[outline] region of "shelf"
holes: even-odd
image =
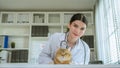
[[[90,48],[91,51],[94,51],[94,48]]]
[[[56,33],[57,32],[61,33],[62,31],[61,30],[61,26],[51,26],[47,27],[49,28],[49,33],[50,35]]]
[[[0,50],[12,51],[15,50],[29,50],[29,48],[0,48]]]
[[[5,35],[9,36],[20,37],[18,36],[22,37],[20,36],[26,36],[26,37],[30,35],[28,34],[0,34],[0,36],[5,36]]]
[[[19,36],[29,36],[30,33],[29,28],[30,30],[29,26],[15,26],[13,25],[9,26],[5,25],[7,26],[0,26],[0,35],[7,35],[14,36],[12,35]]]
[[[31,40],[34,41],[47,41],[48,39],[48,37],[32,37]]]
[[[11,23],[0,23],[1,26],[19,26],[17,27],[22,26],[20,27],[30,26],[30,24],[28,23],[13,23],[15,24]]]
[[[50,24],[46,23],[33,23],[30,25],[35,26],[61,26],[63,24],[57,23],[48,23]]]
[[[9,37],[9,48],[11,43],[11,42],[15,42],[15,48],[29,48],[29,37],[25,37],[24,36],[20,37]]]
[[[20,49],[24,48],[22,49],[27,48],[29,48],[29,37],[27,36],[6,36],[8,37],[8,41],[6,41],[6,46],[5,43],[5,36],[0,36],[0,40],[4,42],[1,42],[1,46],[2,44],[1,48],[5,48],[3,47],[7,48],[11,48],[11,43],[14,42],[15,42],[15,48],[19,49],[20,47]]]

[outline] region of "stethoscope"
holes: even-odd
[[[64,48],[68,49],[69,47],[67,43],[67,37],[68,33],[65,33],[65,36],[64,41],[63,39],[60,43],[60,47],[63,47],[61,46],[66,45],[66,47]],[[86,58],[86,50],[85,45],[81,39],[82,44],[84,48],[84,65],[86,61],[87,56]]]

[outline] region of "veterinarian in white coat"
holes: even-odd
[[[83,36],[86,30],[87,25],[87,21],[84,15],[79,13],[78,14],[74,14],[71,19],[69,25],[68,23],[68,28],[67,33],[56,33],[52,35],[51,36],[48,41],[46,45],[42,51],[39,56],[39,64],[48,64],[53,63],[53,58],[54,60],[55,54],[57,49],[61,47],[60,46],[61,41],[65,40],[67,43],[67,45],[62,45],[62,47],[66,47],[68,45],[69,48],[70,46],[71,50],[70,50],[72,55],[72,59],[71,64],[87,64],[89,63],[90,55],[90,50],[88,46],[84,41],[79,38],[82,36]]]

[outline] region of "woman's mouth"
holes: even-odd
[[[72,33],[76,36],[80,36],[78,34],[74,33]]]

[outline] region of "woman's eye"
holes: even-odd
[[[74,27],[78,27],[75,23],[74,26]]]
[[[80,28],[80,30],[84,30],[86,28]]]
[[[79,26],[75,24],[73,25],[75,28],[79,28]],[[85,30],[85,27],[81,27],[80,30]]]

